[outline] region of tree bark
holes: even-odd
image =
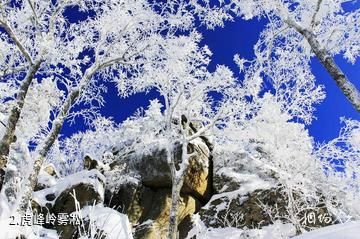
[[[177,228],[178,224],[178,207],[180,196],[180,192],[182,185],[181,186],[179,185],[183,183],[179,182],[184,180],[179,179],[175,179],[174,181],[173,179],[172,190],[172,201],[170,211],[169,220],[168,239],[178,239],[178,232]]]
[[[0,142],[0,168],[2,169],[6,165],[11,143],[14,141],[16,126],[20,118],[20,115],[24,105],[26,96],[32,81],[41,64],[40,60],[33,65],[31,65],[24,80],[21,85],[18,93],[16,98],[16,102],[12,109],[11,109],[7,124],[5,133],[2,138]]]
[[[182,145],[182,160],[180,164],[183,164],[181,165],[179,170],[176,170],[176,165],[175,160],[173,157],[172,159],[170,167],[171,168],[172,180],[172,201],[170,210],[169,221],[168,235],[168,239],[178,239],[178,208],[180,196],[180,192],[183,185],[184,181],[185,174],[187,169],[188,161],[187,143],[184,142]]]
[[[356,87],[350,82],[342,70],[338,66],[335,62],[333,58],[326,50],[327,49],[322,48],[320,44],[316,38],[315,34],[309,30],[301,26],[292,20],[288,18],[285,22],[291,27],[301,34],[307,41],[311,47],[311,48],[321,63],[326,69],[341,90],[356,110],[360,113],[360,93]]]
[[[19,209],[18,209],[20,213],[25,214],[31,200],[33,191],[36,185],[38,176],[41,168],[48,153],[50,149],[53,145],[59,135],[64,122],[68,114],[71,107],[79,96],[80,94],[81,88],[78,87],[70,93],[65,102],[59,114],[55,120],[54,120],[52,128],[49,134],[44,141],[39,151],[39,156],[35,159],[33,169],[29,176],[26,184],[24,190],[22,197],[20,201]]]

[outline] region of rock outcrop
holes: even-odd
[[[113,160],[108,166],[86,156],[83,171],[62,179],[57,179],[56,170],[48,168],[42,176],[38,186],[41,190],[34,193],[33,207],[39,212],[48,212],[56,214],[65,213],[71,213],[87,206],[100,203],[105,205],[106,209],[112,208],[126,215],[132,226],[134,238],[139,239],[161,239],[166,238],[171,204],[171,189],[172,183],[170,169],[166,159],[166,150],[158,148],[147,154],[140,155],[135,152],[125,157],[115,151],[110,155],[106,155]],[[184,182],[180,195],[178,220],[179,239],[187,238],[189,231],[193,231],[196,226],[193,221],[194,215],[200,220],[205,229],[231,227],[240,231],[274,226],[274,218],[282,225],[289,223],[288,210],[289,199],[286,194],[282,191],[275,173],[264,166],[259,160],[255,160],[244,153],[225,152],[221,153],[217,152],[213,157],[212,147],[205,139],[198,139],[188,146],[188,152],[193,153],[190,159]],[[45,225],[45,227],[56,229],[62,239],[75,238],[80,235],[76,225]],[[312,214],[317,218],[328,213],[324,203],[320,200],[313,208],[300,213],[300,217],[306,214]],[[304,227],[322,227],[332,223],[324,220],[311,225],[304,221]],[[176,145],[173,156],[178,163],[181,158],[181,146]],[[74,191],[76,194],[78,208],[75,208]],[[90,221],[86,221],[85,227],[89,226]],[[98,228],[99,233],[103,233],[102,229]],[[294,192],[294,198],[299,197]],[[286,225],[293,227],[291,223]],[[107,238],[103,236],[98,238]]]
[[[43,189],[34,192],[32,206],[35,213],[40,213],[46,215],[53,214],[57,219],[60,214],[68,216],[77,210],[89,205],[95,205],[104,201],[104,191],[105,177],[95,169],[90,171],[82,171],[59,180],[54,184]],[[72,239],[77,229],[77,225],[73,225],[69,223],[59,223],[56,221],[53,223],[48,223],[43,226],[47,228],[56,229],[61,239]],[[75,207],[77,203],[78,208]]]
[[[110,207],[114,207],[128,215],[130,221],[135,227],[135,238],[148,239],[158,239],[165,238],[168,225],[169,215],[171,204],[171,187],[172,183],[169,165],[166,160],[166,150],[159,149],[148,155],[137,156],[138,159],[125,158],[116,159],[111,165],[112,170],[116,170],[123,162],[129,162],[126,171],[134,174],[137,180],[130,180],[120,183],[115,192],[110,192],[114,185],[110,185],[105,195],[105,202]],[[189,228],[185,225],[190,222],[189,218],[195,213],[199,211],[202,206],[205,205],[212,195],[212,164],[210,150],[206,142],[200,140],[188,146],[189,153],[195,152],[194,156],[189,159],[189,165],[181,192],[179,206],[179,213],[178,217],[180,224],[179,229],[182,236],[186,235],[185,231]],[[175,159],[181,160],[181,147],[177,145],[174,155]]]
[[[238,157],[237,161],[233,159],[227,160],[226,155],[218,155],[214,160],[214,176],[213,180],[214,190],[214,194],[208,203],[199,210],[198,216],[202,223],[207,228],[220,228],[229,227],[243,229],[256,229],[273,224],[276,219],[284,223],[292,223],[289,219],[289,200],[286,194],[280,190],[281,186],[278,181],[274,172],[261,166],[261,163],[246,156],[246,154],[232,154],[232,156]],[[299,213],[298,218],[304,218],[301,222],[303,228],[314,228],[326,226],[332,224],[331,220],[304,221],[306,219],[305,215],[311,215],[315,218],[329,217],[330,215],[321,199],[317,203],[312,205],[311,209],[305,210]],[[294,193],[295,200],[299,196]],[[217,158],[221,156],[221,159]]]

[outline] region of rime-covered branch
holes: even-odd
[[[14,42],[18,48],[19,50],[23,55],[26,59],[30,65],[34,65],[33,59],[28,51],[18,38],[11,27],[11,26],[8,25],[5,20],[0,20],[0,27],[3,27],[5,31],[6,31],[9,36]]]
[[[0,168],[3,168],[7,162],[6,157],[8,156],[10,145],[13,141],[15,135],[16,126],[19,120],[21,112],[25,103],[25,99],[31,83],[36,73],[40,67],[42,61],[39,61],[34,64],[36,65],[31,65],[29,69],[25,78],[22,83],[16,98],[16,103],[11,110],[9,115],[5,133],[1,139],[0,144]]]
[[[294,21],[289,18],[285,20],[288,25],[292,27],[304,37],[307,41],[311,47],[311,48],[319,60],[334,80],[343,93],[354,107],[356,110],[360,112],[360,93],[353,83],[351,83],[345,74],[334,61],[333,57],[329,54],[325,48],[321,46],[316,37],[311,31],[301,26]]]

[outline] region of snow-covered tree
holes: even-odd
[[[235,92],[229,90],[236,84],[230,70],[223,66],[218,66],[215,72],[208,72],[207,67],[209,63],[210,51],[206,47],[199,47],[200,35],[195,32],[191,32],[189,36],[176,37],[170,38],[166,45],[162,47],[161,52],[162,60],[146,65],[144,70],[146,74],[133,80],[122,80],[118,82],[120,93],[125,96],[134,93],[154,89],[159,92],[163,103],[163,111],[159,122],[164,128],[159,137],[166,139],[166,147],[167,161],[170,167],[172,182],[172,204],[170,212],[168,239],[175,239],[177,234],[178,203],[190,157],[194,154],[188,152],[189,145],[211,131],[213,127],[230,114],[230,104],[231,94]],[[179,145],[181,145],[181,160],[177,163],[173,153]],[[218,99],[213,98],[216,92]],[[196,129],[191,128],[194,124]],[[132,91],[129,91],[130,84]]]
[[[318,159],[322,161],[326,174],[326,178],[322,185],[324,194],[326,198],[327,205],[335,219],[337,221],[341,223],[351,220],[359,220],[360,216],[360,207],[359,209],[360,197],[359,191],[360,189],[360,180],[359,176],[360,162],[360,122],[355,120],[345,119],[345,117],[342,121],[344,125],[341,129],[338,137],[328,142],[317,145],[315,153],[316,153]]]
[[[1,3],[1,9],[2,14],[0,24],[3,31],[0,44],[7,50],[2,53],[2,78],[9,85],[14,77],[20,82],[13,101],[6,110],[7,117],[6,130],[0,142],[1,146],[1,157],[4,165],[21,116],[24,115],[23,108],[26,103],[29,90],[35,78],[41,81],[53,81],[62,91],[59,103],[52,107],[50,127],[37,144],[33,171],[29,177],[21,205],[23,211],[28,202],[38,174],[44,159],[60,133],[62,126],[67,118],[82,115],[88,119],[96,113],[96,107],[103,104],[101,93],[104,89],[101,85],[101,81],[110,80],[117,81],[123,78],[134,78],[140,76],[143,72],[142,67],[154,61],[159,61],[163,58],[159,53],[165,39],[162,33],[168,31],[171,35],[179,29],[187,29],[192,23],[192,17],[187,15],[180,9],[173,14],[166,3],[163,7],[164,11],[156,11],[154,6],[147,1],[90,1],[58,1],[54,2],[34,1],[20,1],[15,4],[8,2]],[[65,12],[75,8],[80,12],[86,12],[86,19],[73,22],[72,23]],[[73,111],[75,105],[84,105],[88,107],[78,112]]]
[[[274,83],[275,90],[279,92],[282,97],[286,97],[290,100],[289,111],[295,113],[292,104],[308,104],[307,110],[300,115],[309,123],[308,115],[313,111],[307,99],[301,96],[304,90],[311,90],[315,92],[309,95],[316,97],[316,87],[311,85],[315,81],[310,69],[310,62],[313,56],[316,56],[354,107],[360,112],[360,92],[350,80],[354,81],[357,79],[349,79],[334,60],[334,56],[340,55],[353,64],[359,56],[360,51],[359,27],[359,9],[344,11],[344,4],[351,4],[351,1],[345,0],[333,1],[329,0],[303,1],[293,0],[289,1],[277,0],[261,0],[257,1],[235,0],[224,6],[231,12],[246,20],[256,17],[264,17],[268,21],[255,47],[255,53],[256,59],[247,66],[252,70],[247,72],[255,78],[261,75],[261,81],[268,80]],[[293,81],[300,86],[298,96],[287,96],[286,87],[288,81]],[[248,62],[237,56],[238,62],[242,65]]]
[[[23,213],[27,209],[41,168],[45,160],[57,160],[65,175],[78,170],[79,162],[87,155],[99,159],[116,144],[123,155],[133,151],[146,152],[156,142],[165,148],[172,178],[172,204],[169,221],[168,239],[176,239],[178,202],[189,160],[197,155],[188,151],[189,145],[200,142],[203,136],[210,136],[215,144],[240,152],[247,152],[250,158],[275,174],[279,183],[278,188],[288,200],[286,217],[300,233],[302,225],[299,217],[304,210],[319,201],[319,194],[325,198],[328,207],[339,221],[360,217],[359,208],[353,206],[359,201],[359,121],[346,120],[339,137],[325,144],[316,145],[305,128],[314,118],[315,106],[326,97],[322,86],[318,86],[310,66],[311,57],[317,57],[356,109],[360,112],[360,93],[333,60],[336,55],[341,55],[353,64],[359,56],[359,10],[344,13],[343,6],[348,0],[289,1],[277,0],[235,0],[214,2],[191,0],[159,1],[137,0],[63,0],[53,1],[33,0],[19,1],[0,1],[0,172],[5,180],[2,194]],[[217,66],[213,73],[208,70],[211,54],[210,50],[201,44],[201,36],[196,29],[198,21],[211,29],[223,25],[229,20],[234,20],[238,16],[245,20],[263,16],[267,22],[254,48],[255,59],[244,59],[237,54],[233,59],[245,75],[240,83],[226,66]],[[100,116],[99,109],[105,103],[103,95],[111,84],[117,87],[120,97],[127,97],[140,92],[157,91],[160,97],[151,101],[146,111],[140,110],[127,120],[119,124]],[[82,117],[91,129],[84,133],[77,133],[69,138],[58,140],[63,126],[67,120],[75,122],[77,117]],[[176,163],[173,153],[181,146],[181,161]],[[73,11],[82,16],[75,20],[70,17]],[[264,82],[270,82],[271,90],[264,89]],[[25,174],[25,167],[32,167],[31,173]],[[327,192],[326,185],[333,186]]]

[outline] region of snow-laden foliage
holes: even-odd
[[[289,49],[298,50],[303,49],[304,54],[309,49],[307,43],[301,40],[295,41],[300,36],[290,28],[285,22],[288,18],[292,18],[305,28],[311,29],[319,41],[321,46],[332,54],[342,54],[348,60],[353,63],[359,55],[359,37],[358,33],[359,27],[359,9],[344,13],[344,6],[354,4],[350,1],[346,0],[331,1],[323,0],[305,0],[307,1],[293,0],[288,1],[276,0],[267,1],[263,0],[251,1],[241,0],[233,0],[228,6],[237,15],[247,20],[256,17],[265,17],[269,19],[268,28],[263,33],[268,36],[268,40],[264,40],[271,46],[268,53],[276,53],[276,45],[287,45],[288,41],[293,41],[294,45],[288,45]]]
[[[336,207],[333,208],[336,219],[342,222],[349,220],[359,219],[360,215],[360,166],[360,148],[358,143],[360,139],[359,131],[360,127],[360,122],[358,121],[347,119],[342,119],[344,125],[341,129],[338,137],[326,143],[318,145],[316,152],[318,158],[322,160],[327,174],[326,180],[323,186],[329,201],[329,207],[332,208],[330,203],[335,203]]]
[[[114,158],[108,156],[117,150],[124,157],[130,154],[150,154],[154,148],[161,148],[165,147],[159,134],[164,127],[161,111],[162,106],[156,99],[150,103],[147,110],[139,109],[137,113],[121,124],[117,124],[109,119],[103,118],[99,118],[93,123],[94,127],[86,132],[81,132],[74,135],[59,142],[53,149],[49,155],[48,161],[54,163],[60,169],[60,173],[64,176],[82,169],[83,167],[83,159],[88,156],[105,164],[110,164]],[[59,158],[63,158],[63,161],[59,161]]]
[[[283,1],[279,0],[267,1],[232,1],[228,6],[236,14],[245,19],[250,19],[254,17],[263,17],[268,21],[254,48],[256,58],[248,60],[244,59],[240,56],[236,56],[235,59],[239,66],[245,73],[245,81],[258,81],[257,86],[265,85],[264,83],[271,82],[271,88],[283,103],[283,107],[297,120],[301,120],[307,124],[313,120],[314,104],[321,102],[325,95],[322,88],[315,85],[315,79],[310,67],[310,62],[315,53],[324,66],[333,77],[348,98],[358,110],[360,97],[357,89],[348,80],[340,82],[335,75],[345,75],[340,69],[333,68],[335,63],[326,62],[335,55],[341,55],[354,64],[359,55],[359,48],[360,42],[358,21],[359,9],[344,13],[343,4],[352,4],[347,1],[328,1],[324,0],[312,1]],[[262,88],[256,88],[260,93]]]
[[[55,143],[66,120],[76,121],[77,117],[84,117],[86,123],[90,124],[100,116],[99,110],[104,104],[103,95],[106,91],[105,81],[119,82],[132,79],[139,79],[153,70],[157,71],[155,63],[169,60],[162,54],[166,51],[172,52],[173,57],[182,52],[180,48],[176,49],[176,40],[185,45],[190,42],[182,41],[187,38],[194,39],[188,34],[194,26],[194,11],[190,9],[189,3],[152,3],[146,0],[134,1],[123,0],[111,1],[68,1],[17,1],[15,5],[5,1],[0,6],[1,45],[8,49],[1,53],[2,71],[1,79],[5,81],[4,86],[9,87],[13,83],[10,79],[15,78],[18,82],[16,91],[11,91],[4,97],[7,105],[2,111],[9,115],[5,133],[0,142],[1,158],[5,165],[14,135],[22,128],[20,116],[34,117],[37,125],[31,128],[30,133],[20,134],[33,144],[35,154],[34,169],[29,178],[30,186],[24,196],[29,198],[42,164],[49,151]],[[30,111],[32,99],[36,93],[36,83],[32,83],[35,78],[41,78],[41,83],[49,81],[60,90],[52,90],[52,102],[48,104],[39,104]],[[84,18],[75,20],[71,16],[73,11],[77,14],[84,14]],[[40,117],[28,115],[32,110],[38,110]],[[191,47],[194,55],[191,59],[195,59],[197,48]],[[133,91],[130,86],[125,94],[129,94]]]
[[[319,181],[324,176],[321,163],[313,153],[314,144],[312,139],[305,128],[304,124],[293,122],[292,117],[287,111],[282,108],[281,102],[277,101],[276,96],[266,93],[261,99],[259,103],[259,108],[252,117],[244,121],[234,124],[233,121],[229,124],[220,132],[216,132],[215,139],[215,151],[217,151],[217,145],[219,145],[220,155],[226,159],[251,160],[252,164],[247,164],[246,168],[252,165],[253,169],[247,169],[245,171],[256,172],[259,178],[265,178],[267,183],[272,182],[272,187],[285,197],[289,202],[286,209],[286,215],[274,211],[267,206],[265,202],[259,202],[264,209],[264,212],[270,215],[273,221],[282,220],[295,225],[296,229],[301,231],[303,226],[300,221],[302,220],[304,210],[316,207],[320,200],[319,195],[318,184],[314,183],[315,179]],[[230,161],[223,165],[224,169],[222,171],[231,171],[237,161]],[[257,186],[255,188],[250,187],[248,194],[262,186]],[[233,152],[234,156],[223,154],[222,151]],[[241,152],[242,157],[236,156],[236,152]],[[265,181],[261,185],[266,186]],[[276,183],[273,182],[274,178]]]
[[[56,109],[62,96],[63,92],[57,88],[56,84],[50,80],[44,79],[40,82],[33,82],[33,85],[29,91],[27,100],[25,103],[25,108],[22,113],[18,128],[16,134],[28,142],[39,142],[44,136],[48,131],[48,123],[52,114]],[[34,127],[29,127],[30,124]]]

